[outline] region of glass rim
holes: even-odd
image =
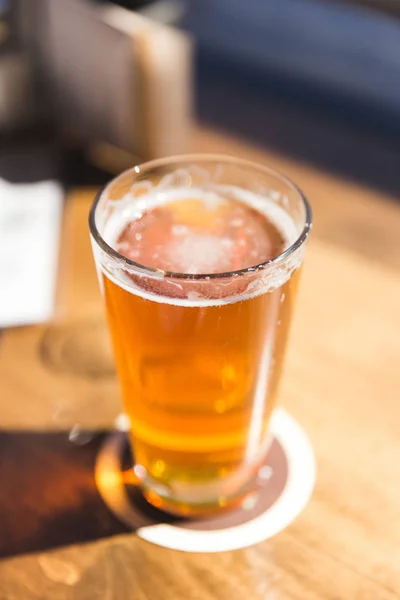
[[[190,154],[177,155],[155,159],[136,165],[120,173],[103,186],[96,195],[89,213],[89,226],[90,232],[97,244],[106,254],[119,261],[123,261],[127,265],[136,269],[142,274],[170,279],[197,280],[221,279],[230,277],[243,276],[262,270],[266,270],[282,263],[294,253],[307,239],[312,227],[312,209],[304,193],[291,179],[274,169],[249,160],[223,154],[203,153],[188,153]],[[120,253],[107,243],[99,231],[96,224],[96,209],[105,192],[120,178],[131,173],[138,175],[151,169],[183,162],[197,162],[211,161],[240,166],[275,177],[295,192],[302,201],[305,211],[305,222],[302,230],[289,247],[275,257],[267,261],[241,269],[218,273],[203,273],[195,274],[170,271],[147,266],[132,260]]]

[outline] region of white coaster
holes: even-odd
[[[95,477],[100,494],[111,511],[141,538],[158,545],[177,550],[192,552],[216,552],[238,549],[258,543],[278,533],[290,524],[306,505],[314,487],[316,472],[313,450],[303,429],[287,412],[280,408],[273,413],[270,427],[274,439],[265,465],[260,469],[257,490],[245,499],[241,507],[205,518],[197,519],[178,519],[149,506],[134,487],[125,485],[121,470],[122,461],[128,442],[124,433],[113,433],[105,442],[97,457]]]

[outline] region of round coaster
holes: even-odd
[[[129,483],[131,469],[124,471],[123,466],[129,447],[126,434],[117,432],[108,437],[98,454],[95,471],[96,484],[103,499],[111,511],[142,538],[158,545],[182,551],[197,552],[214,552],[238,549],[258,543],[276,534],[290,524],[306,505],[311,495],[315,481],[315,461],[313,451],[304,430],[287,412],[280,408],[275,410],[270,425],[273,441],[265,465],[260,468],[255,491],[244,500],[241,507],[208,517],[181,519],[158,510],[147,503],[137,488]]]

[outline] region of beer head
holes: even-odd
[[[98,200],[98,206],[91,215],[92,231],[96,232],[95,240],[102,240],[98,253],[106,273],[134,293],[145,294],[198,303],[235,300],[236,296],[263,293],[279,287],[301,263],[305,242],[310,226],[308,208],[298,190],[279,175],[266,171],[251,173],[251,168],[246,161],[235,164],[234,159],[218,157],[219,161],[209,158],[189,157],[173,160],[169,170],[165,171],[169,159],[153,162],[123,174],[105,189]]]

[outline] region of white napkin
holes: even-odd
[[[0,179],[0,327],[36,323],[48,320],[53,315],[55,285],[57,272],[63,193],[61,186],[57,182],[50,181],[28,184],[12,184]]]

